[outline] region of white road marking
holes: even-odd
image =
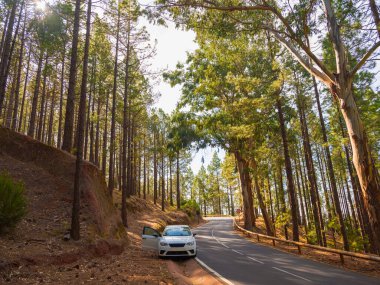
[[[231,250],[241,255],[245,255],[244,254],[236,250],[233,249]]]
[[[265,263],[261,261],[252,257],[247,256],[249,257],[248,258],[252,260],[261,264],[263,264]]]
[[[224,277],[214,270],[208,266],[203,262],[196,257],[195,259],[198,263],[209,271],[220,279],[225,283],[229,285],[234,285],[234,283],[233,283]]]
[[[218,243],[227,248],[231,248],[218,240],[220,239],[217,239],[214,235],[214,229],[212,229],[212,236]]]
[[[294,274],[282,269],[275,267],[271,267],[277,270],[288,274],[304,280],[309,282],[313,282],[310,280],[305,278],[298,275]]]

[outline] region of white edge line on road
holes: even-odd
[[[248,258],[252,260],[261,264],[263,264],[265,263],[252,257],[247,256],[249,257]]]
[[[310,280],[305,278],[298,275],[294,274],[282,269],[275,267],[271,267],[277,270],[288,274],[299,278],[309,282],[313,282]]]
[[[233,249],[231,250],[241,255],[245,255],[244,254],[236,250]]]
[[[225,278],[217,272],[208,266],[203,262],[196,257],[195,259],[199,264],[205,268],[210,272],[216,276],[226,284],[229,285],[234,285],[234,283],[233,283],[227,279]]]

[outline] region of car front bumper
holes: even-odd
[[[194,246],[186,246],[184,247],[161,247],[159,251],[159,256],[163,257],[166,256],[172,256],[170,257],[177,256],[195,256],[196,254],[196,247]]]

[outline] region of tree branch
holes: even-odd
[[[371,47],[363,57],[356,65],[352,70],[350,73],[350,77],[353,77],[357,72],[367,61],[371,55],[375,52],[378,47],[380,47],[380,42],[377,42]]]
[[[333,79],[331,78],[322,71],[314,67],[311,62],[304,58],[295,48],[291,43],[284,38],[278,33],[272,30],[272,33],[279,42],[291,52],[291,53],[297,60],[308,72],[316,77],[320,80],[328,85],[328,86],[334,83]]]

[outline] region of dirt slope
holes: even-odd
[[[42,143],[27,136],[0,127],[0,157],[1,163],[0,170],[8,171],[15,179],[23,181],[26,187],[26,193],[29,200],[29,212],[27,219],[31,220],[46,219],[55,219],[54,224],[59,225],[57,231],[66,226],[69,221],[67,219],[68,215],[61,216],[65,213],[71,213],[71,208],[73,185],[75,170],[75,157],[65,152]],[[86,230],[92,231],[103,236],[112,236],[120,229],[121,221],[119,216],[107,194],[107,188],[104,178],[98,168],[89,162],[84,162],[82,169],[81,189],[82,197],[82,221]],[[82,235],[88,235],[85,230]]]

